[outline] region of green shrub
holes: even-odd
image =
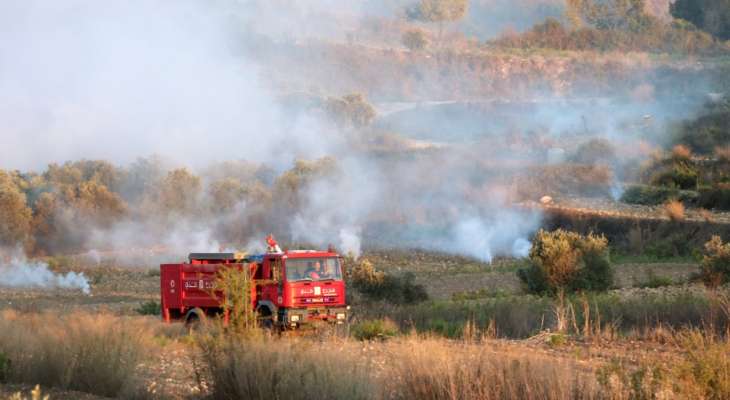
[[[399,275],[389,274],[376,270],[372,264],[367,260],[363,259],[358,265],[353,268],[350,274],[352,285],[356,290],[364,295],[368,300],[373,301],[383,300],[395,304],[410,304],[428,300],[427,292],[423,286],[415,283],[415,275],[411,272],[404,273]]]
[[[153,301],[144,302],[137,308],[135,310],[138,314],[143,315],[161,315],[161,304],[158,302],[153,300]]]
[[[401,40],[404,46],[413,51],[425,49],[428,44],[428,40],[423,30],[417,29],[409,30],[403,33]]]
[[[5,383],[9,374],[10,370],[10,360],[6,354],[2,352],[0,352],[0,383]]]
[[[351,329],[352,336],[359,340],[364,340],[385,339],[398,335],[399,330],[396,324],[389,319],[384,319],[366,320],[353,325]]]
[[[653,185],[686,190],[697,190],[699,173],[697,168],[691,160],[681,159],[672,159],[671,163],[667,165],[661,166],[653,174],[650,179],[650,183]]]
[[[671,286],[675,283],[671,278],[664,276],[657,276],[652,269],[647,274],[647,278],[643,281],[636,284],[635,287],[642,288],[657,288],[662,287]]]
[[[675,128],[674,137],[675,143],[679,143],[687,145],[694,151],[700,154],[708,155],[712,154],[717,147],[726,146],[730,141],[730,97],[725,97],[720,101],[707,103],[703,112],[700,116],[690,120],[685,121]]]
[[[686,204],[691,204],[697,200],[698,196],[697,192],[691,191],[679,190],[673,187],[642,185],[629,185],[621,197],[621,201],[631,204],[652,205],[658,205],[663,204],[672,199],[676,199]]]
[[[552,232],[542,230],[537,233],[534,239],[530,254],[531,263],[529,267],[517,271],[518,277],[526,286],[529,293],[539,293],[556,294],[564,290],[570,291],[589,290],[601,291],[609,288],[613,282],[613,272],[608,259],[608,249],[606,237],[590,234],[586,236],[560,229]]]
[[[709,287],[716,287],[730,282],[730,243],[723,243],[722,239],[718,236],[713,236],[705,245],[705,252],[701,266],[701,276],[704,283]]]
[[[651,258],[659,260],[673,258],[690,256],[693,255],[693,249],[686,234],[678,233],[671,234],[664,238],[655,240],[647,245],[644,253]]]
[[[728,211],[730,208],[730,187],[722,187],[718,185],[717,187],[706,189],[701,189],[699,193],[699,197],[697,201],[698,206],[708,209],[715,209]]]
[[[571,161],[582,164],[611,163],[615,160],[616,156],[614,147],[607,139],[592,139],[580,145],[571,157]]]

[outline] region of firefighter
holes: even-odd
[[[321,276],[321,265],[319,261],[316,261],[313,265],[313,267],[310,263],[310,268],[306,271],[305,275],[313,280],[319,280]]]

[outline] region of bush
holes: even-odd
[[[684,205],[680,202],[676,200],[671,200],[664,204],[664,211],[668,218],[672,221],[680,221],[684,220],[685,216],[685,210]]]
[[[657,288],[661,287],[672,286],[675,282],[669,277],[656,275],[653,270],[650,270],[647,275],[647,279],[635,285],[635,287],[642,288]]]
[[[398,335],[399,330],[396,324],[389,319],[384,319],[368,320],[360,322],[352,326],[351,330],[353,337],[359,340],[364,340],[385,339]]]
[[[559,229],[552,232],[541,230],[535,236],[530,253],[531,266],[517,271],[518,277],[526,286],[530,293],[542,293],[555,294],[564,290],[572,291],[587,290],[606,290],[613,284],[613,273],[608,258],[608,252],[607,241],[605,237],[591,234],[585,236]]]
[[[9,375],[10,369],[10,360],[6,354],[1,352],[0,353],[0,383],[5,383]]]
[[[571,158],[574,162],[583,164],[612,163],[615,159],[616,155],[614,146],[606,139],[593,139],[580,145],[572,156]]]
[[[409,304],[424,301],[428,299],[428,294],[423,286],[415,283],[415,276],[411,271],[400,275],[391,275],[375,269],[371,262],[364,259],[355,267],[351,270],[351,278],[352,286],[369,300],[374,301],[383,300],[395,304]]]
[[[653,205],[657,205],[665,203],[673,198],[683,202],[691,203],[697,200],[698,196],[697,192],[689,191],[682,191],[675,188],[657,186],[641,185],[632,185],[627,187],[620,200],[630,204]]]
[[[679,338],[680,344],[685,356],[683,360],[674,367],[673,374],[678,382],[682,382],[676,388],[682,398],[726,399],[730,398],[730,355],[730,341],[716,341],[712,335],[704,335],[701,331],[691,330],[681,334]]]
[[[701,207],[709,209],[726,210],[730,210],[730,187],[724,187],[718,184],[716,187],[707,189],[700,189],[697,204]]]
[[[697,153],[708,155],[712,154],[716,148],[726,146],[730,141],[730,97],[725,97],[720,101],[707,103],[702,114],[694,119],[687,120],[676,127],[674,135],[676,143],[684,144]]]
[[[690,159],[677,158],[673,158],[666,160],[655,167],[655,169],[650,178],[649,182],[654,185],[687,190],[696,190],[698,185],[699,173],[697,168]]]
[[[404,32],[401,40],[404,45],[409,49],[413,51],[422,50],[428,45],[428,41],[423,31],[419,29],[415,29]]]
[[[149,301],[141,304],[135,311],[141,315],[161,315],[161,304],[156,301]]]
[[[700,274],[704,283],[709,287],[717,287],[730,282],[730,243],[723,243],[722,239],[718,236],[713,236],[705,245],[705,253],[702,261]]]

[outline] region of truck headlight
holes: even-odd
[[[344,313],[337,313],[336,315],[336,319],[339,320],[344,320],[346,318],[346,314]]]
[[[300,316],[298,315],[291,315],[290,317],[290,321],[293,322],[298,322],[300,320]]]

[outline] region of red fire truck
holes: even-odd
[[[251,294],[252,304],[263,327],[294,328],[315,320],[339,323],[346,321],[349,308],[345,300],[345,287],[341,257],[333,251],[297,250],[281,251],[273,238],[268,237],[269,248],[267,253],[255,255],[236,253],[190,253],[188,262],[175,264],[164,264],[160,266],[162,316],[164,321],[181,320],[188,324],[198,323],[213,315],[221,315],[226,319],[214,286],[220,268],[247,268],[252,277]]]

